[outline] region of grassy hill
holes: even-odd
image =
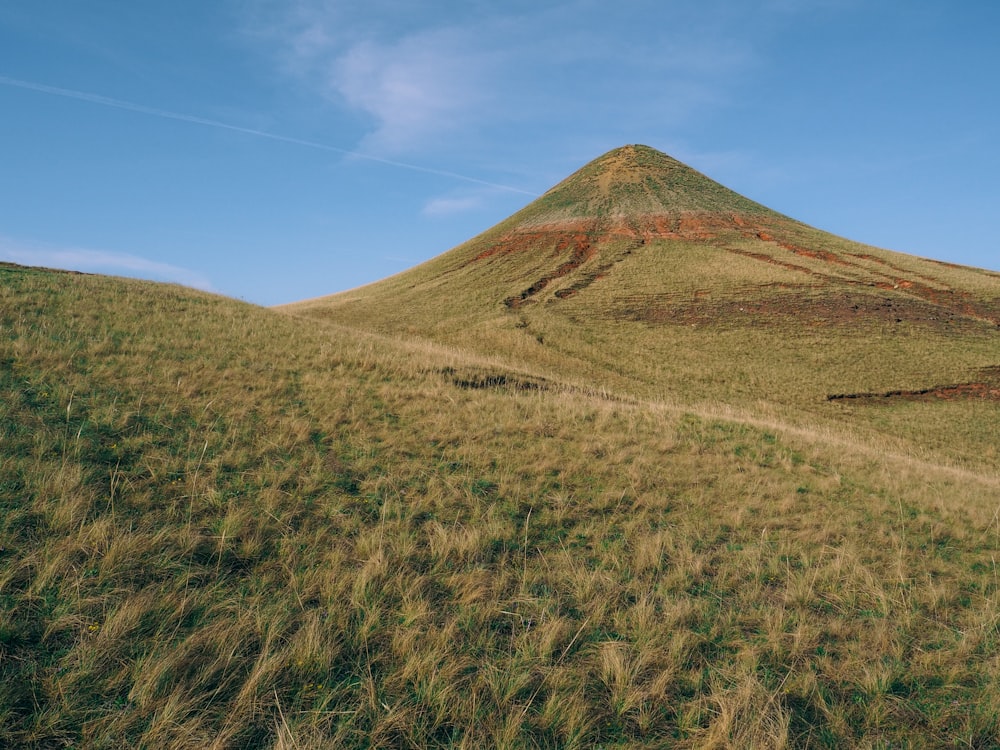
[[[652,148],[626,145],[595,160],[496,227],[421,266],[365,288],[286,307],[291,314],[389,333],[424,338],[502,359],[512,368],[529,368],[558,380],[597,385],[640,398],[743,408],[806,426],[830,424],[876,430],[915,455],[927,447],[948,452],[952,460],[1000,467],[996,444],[1000,318],[1000,274],[895,253],[851,242],[800,224],[738,195]]]
[[[407,274],[336,297],[273,311],[173,286],[0,265],[0,747],[205,747],[990,747],[1000,744],[998,641],[1000,460],[997,454],[1000,277],[859,246],[801,225],[737,196],[653,150],[632,146],[601,158],[495,229]]]

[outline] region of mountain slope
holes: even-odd
[[[911,448],[951,448],[956,459],[997,461],[986,427],[997,418],[1000,317],[1000,273],[954,266],[862,245],[801,224],[742,197],[663,154],[645,146],[626,146],[600,157],[497,226],[419,267],[367,287],[287,307],[292,314],[465,347],[506,360],[509,367],[533,370],[549,378],[583,384],[598,382],[624,395],[692,403],[717,402],[756,410],[763,404],[790,420],[811,424],[818,420],[867,425],[888,435],[913,437]]]
[[[571,386],[468,351],[302,319],[177,287],[0,265],[0,745],[5,747],[308,748],[768,747],[991,746],[999,742],[997,660],[996,509],[1000,493],[996,474],[899,454],[882,439],[846,428],[801,428],[740,410],[624,398],[600,380]]]

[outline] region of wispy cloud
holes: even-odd
[[[31,266],[39,266],[65,270],[132,276],[150,280],[176,283],[206,291],[214,291],[211,281],[201,272],[125,253],[70,247],[58,247],[18,241],[0,237],[0,260]]]
[[[679,0],[669,6],[642,0],[609,11],[605,5],[586,0],[506,4],[500,9],[477,3],[417,12],[397,0],[373,0],[363,3],[310,0],[246,0],[269,13],[256,15],[259,30],[264,18],[269,28],[261,32],[288,70],[352,113],[368,119],[370,128],[358,147],[367,152],[393,155],[452,145],[452,139],[483,137],[515,128],[558,128],[587,137],[596,131],[610,132],[674,123],[720,103],[727,76],[754,63],[752,48],[731,33],[739,24],[721,2],[719,12],[705,12],[701,5],[712,0]]]
[[[391,44],[363,41],[353,45],[332,62],[328,82],[350,105],[370,115],[375,120],[375,129],[365,140],[365,146],[380,152],[401,153],[414,144],[443,139],[467,123],[470,114],[483,107],[486,101],[483,87],[477,85],[476,54],[463,48],[465,40],[461,33],[450,29],[442,29],[414,34]]]
[[[490,52],[482,46],[482,36],[469,28],[452,22],[443,24],[438,16],[425,20],[426,12],[414,13],[411,6],[391,0],[371,0],[367,3],[332,3],[319,0],[299,0],[289,3],[258,0],[252,25],[255,36],[266,38],[275,48],[284,68],[299,78],[312,82],[322,94],[369,120],[369,131],[358,147],[367,153],[399,155],[430,141],[441,141],[473,121],[486,102],[489,88],[482,68]]]

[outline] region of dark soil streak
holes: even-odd
[[[826,401],[852,400],[867,401],[884,401],[892,399],[899,399],[912,401],[937,399],[941,400],[972,399],[995,401],[1000,401],[1000,385],[980,382],[946,385],[939,385],[924,389],[912,390],[896,390],[879,393],[864,392],[860,393],[832,394],[826,397]]]
[[[469,372],[464,375],[449,367],[441,370],[442,374],[449,378],[454,385],[460,388],[468,390],[500,390],[523,391],[540,391],[549,390],[549,384],[544,379],[523,377],[501,372]]]
[[[568,260],[560,265],[550,274],[543,277],[516,296],[507,298],[504,303],[508,308],[515,309],[543,290],[552,282],[571,273],[592,258],[597,252],[587,237],[576,237],[573,241],[575,245]],[[556,249],[563,250],[564,246]]]
[[[555,291],[554,296],[560,299],[564,299],[575,295],[588,287],[595,282],[607,276],[612,269],[632,254],[634,250],[646,243],[640,239],[621,252],[618,257],[613,259],[609,262],[603,264],[593,272],[584,276],[581,280],[569,287]]]

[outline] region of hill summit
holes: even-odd
[[[613,150],[592,161],[552,188],[536,201],[515,215],[520,225],[525,226],[575,220],[615,220],[631,223],[643,217],[677,217],[685,215],[696,215],[734,218],[776,215],[767,208],[734,192],[679,161],[653,148],[642,145],[628,145]]]

